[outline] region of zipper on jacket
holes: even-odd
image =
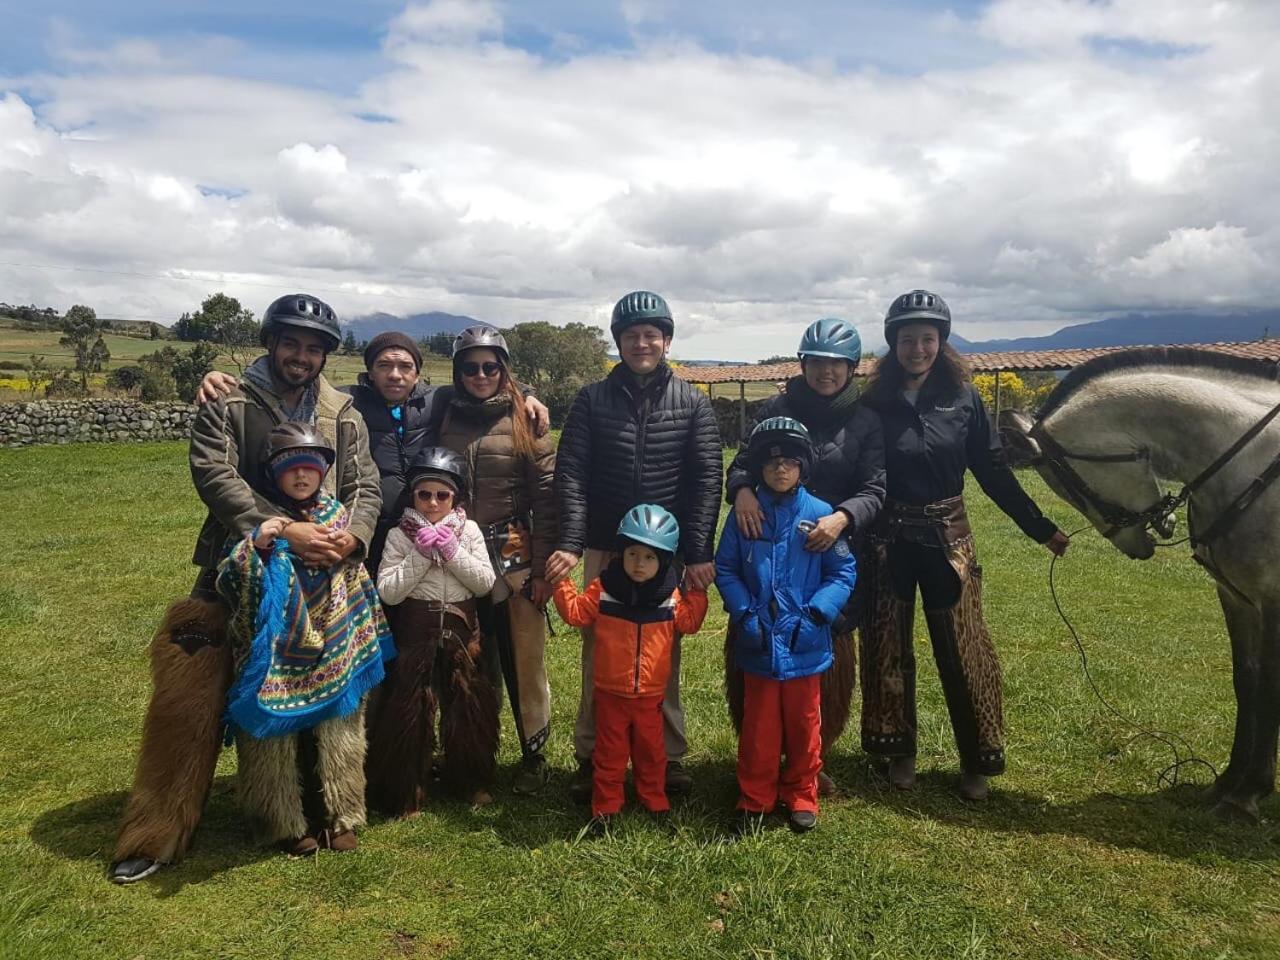
[[[793,631],[789,646],[789,651],[794,653],[796,645],[798,641],[798,637],[803,621],[798,621]]]
[[[647,418],[649,410],[649,398],[647,389],[642,388],[641,401],[638,412],[636,451],[634,473],[633,501],[638,502],[640,498],[642,473],[645,456],[645,449],[647,429]]]
[[[636,623],[636,648],[633,687],[633,692],[640,693],[640,688],[639,684],[640,674],[641,649],[642,633],[642,624]]]

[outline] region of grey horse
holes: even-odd
[[[1259,801],[1274,791],[1280,710],[1280,483],[1271,482],[1280,474],[1280,386],[1276,365],[1209,351],[1184,348],[1143,348],[1108,354],[1075,368],[1055,389],[1034,419],[1009,411],[1000,418],[1006,441],[1015,452],[1029,458],[1053,491],[1075,507],[1122,552],[1133,559],[1150,559],[1156,546],[1153,535],[1170,536],[1174,511],[1185,503],[1193,555],[1214,578],[1231,642],[1237,717],[1229,764],[1211,789],[1210,800],[1219,816],[1256,822]],[[1160,479],[1183,485],[1176,494],[1163,492]]]

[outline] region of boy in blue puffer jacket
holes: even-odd
[[[750,829],[780,802],[787,808],[791,829],[802,833],[817,825],[817,776],[821,769],[820,675],[832,664],[831,624],[849,599],[856,579],[856,563],[846,541],[841,539],[823,553],[805,551],[806,537],[816,521],[832,512],[832,507],[803,488],[814,456],[806,427],[790,417],[773,417],[760,422],[749,437],[747,459],[765,521],[761,540],[744,540],[731,510],[716,555],[716,581],[730,617],[730,652],[744,675],[744,708],[738,755],[740,829]],[[787,761],[780,773],[778,764],[784,752]]]

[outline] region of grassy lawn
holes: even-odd
[[[22,330],[0,319],[0,360],[28,363],[32,354],[45,357],[51,370],[74,366],[74,354],[71,348],[59,344],[60,330]],[[107,370],[138,362],[138,358],[169,346],[182,350],[190,349],[191,344],[170,340],[154,340],[106,333],[104,340],[111,354]],[[362,356],[334,354],[327,360],[326,373],[333,384],[340,385],[355,383],[358,375],[365,370]],[[0,397],[3,401],[29,400],[25,375],[21,370],[0,370],[3,393]],[[451,362],[441,357],[427,354],[424,358],[423,374],[436,384],[452,382]],[[232,362],[224,357],[215,364],[218,369],[237,372]],[[101,374],[94,378],[94,384],[100,387],[104,381]]]
[[[550,755],[557,774],[543,796],[516,799],[508,789],[517,757],[508,715],[496,804],[481,811],[442,798],[411,822],[372,822],[357,854],[295,862],[249,844],[234,803],[234,753],[224,752],[202,827],[188,860],[133,888],[115,888],[104,879],[117,819],[126,796],[149,683],[145,647],[166,601],[190,587],[188,557],[202,511],[189,483],[183,444],[49,446],[0,453],[0,509],[8,540],[0,576],[0,957],[504,957],[1271,958],[1280,955],[1280,836],[1275,799],[1265,803],[1263,827],[1222,826],[1200,810],[1194,785],[1161,790],[1155,782],[1169,755],[1107,714],[1088,691],[1073,647],[1048,598],[1048,553],[1028,541],[976,490],[970,496],[987,583],[987,609],[1006,672],[1009,771],[985,806],[966,806],[954,796],[956,759],[920,618],[922,783],[911,795],[888,792],[870,772],[850,731],[830,766],[846,795],[824,806],[818,830],[800,839],[779,827],[736,844],[727,841],[735,746],[723,701],[719,601],[701,634],[685,640],[683,685],[696,786],[669,835],[632,814],[612,840],[576,840],[585,813],[568,802],[569,736],[577,694],[577,636],[560,625],[549,645],[556,713]],[[1208,580],[1180,547],[1134,564],[1092,535],[1079,538],[1058,569],[1059,594],[1084,637],[1097,683],[1127,716],[1184,737],[1205,758],[1223,764],[1234,718],[1226,637]],[[1062,523],[1075,522],[1032,475],[1023,480]]]

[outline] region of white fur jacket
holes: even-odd
[[[474,521],[466,520],[459,538],[459,548],[452,560],[445,562],[425,558],[406,534],[397,526],[389,531],[377,574],[377,588],[383,603],[395,605],[408,597],[428,601],[456,602],[465,599],[487,595],[494,584],[495,576],[482,533]]]

